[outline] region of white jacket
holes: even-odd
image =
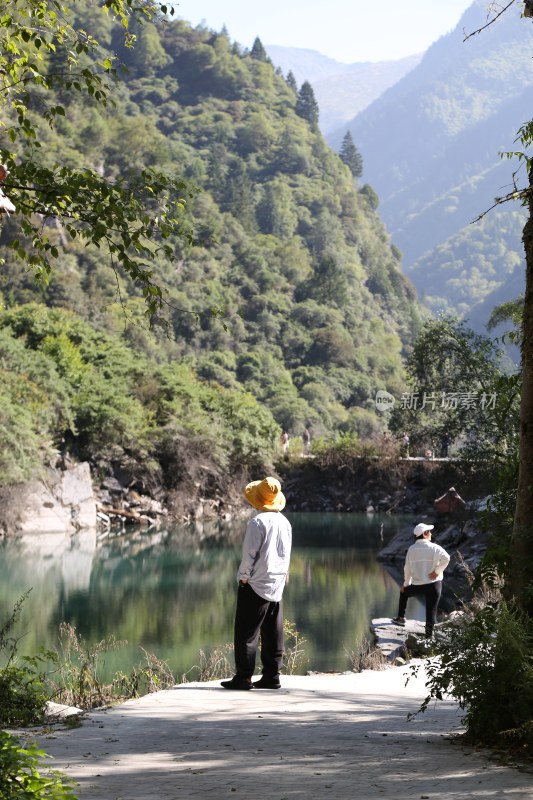
[[[450,556],[441,546],[426,539],[421,539],[417,541],[408,549],[404,567],[404,585],[414,584],[415,585],[422,585],[442,580],[442,573],[448,565],[450,560]],[[430,574],[434,572],[438,573],[436,578],[431,578]]]
[[[290,523],[282,512],[260,512],[248,522],[243,546],[242,559],[236,579],[247,581],[256,594],[266,600],[278,602],[281,600],[289,569],[292,540],[292,531]]]

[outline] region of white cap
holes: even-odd
[[[424,523],[420,523],[415,526],[413,533],[415,537],[419,537],[423,535],[426,531],[430,531],[435,527],[432,525],[428,525]]]

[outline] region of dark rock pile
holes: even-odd
[[[452,461],[426,461],[403,459],[380,459],[353,457],[341,463],[324,463],[319,460],[307,460],[300,463],[279,463],[277,467],[287,499],[287,506],[292,511],[355,512],[380,512],[418,515],[437,511],[434,505],[437,498],[444,503],[443,496],[455,491],[454,486],[460,487],[460,499],[464,507],[486,494],[486,487],[490,484],[491,476],[464,463]]]

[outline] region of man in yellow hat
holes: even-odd
[[[244,490],[244,497],[259,513],[248,522],[243,545],[242,560],[237,574],[238,590],[234,632],[234,649],[236,673],[231,680],[222,681],[221,686],[229,690],[280,689],[280,674],[284,651],[282,596],[288,577],[292,539],[291,524],[281,512],[285,506],[286,500],[278,480],[269,476],[262,480],[249,483]],[[254,672],[259,636],[261,641],[262,678],[252,684],[252,676]]]

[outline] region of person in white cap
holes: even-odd
[[[432,636],[437,617],[437,610],[442,591],[442,583],[443,573],[450,561],[450,556],[441,546],[431,541],[433,526],[424,523],[420,523],[415,526],[413,533],[417,541],[408,548],[404,568],[404,583],[400,590],[398,616],[392,621],[401,626],[405,625],[405,616],[408,599],[413,596],[423,596],[425,600],[426,618],[425,633],[428,638]]]
[[[271,476],[259,481],[253,481],[246,486],[243,493],[247,501],[260,512],[248,522],[244,539],[241,563],[237,573],[238,591],[234,630],[234,652],[236,673],[232,679],[220,682],[223,687],[230,690],[269,689],[279,689],[281,685],[279,672],[282,666],[284,649],[282,596],[288,577],[292,539],[291,524],[281,512],[285,506],[286,500],[278,480]],[[259,636],[261,637],[262,678],[252,683],[252,676],[254,672]]]

